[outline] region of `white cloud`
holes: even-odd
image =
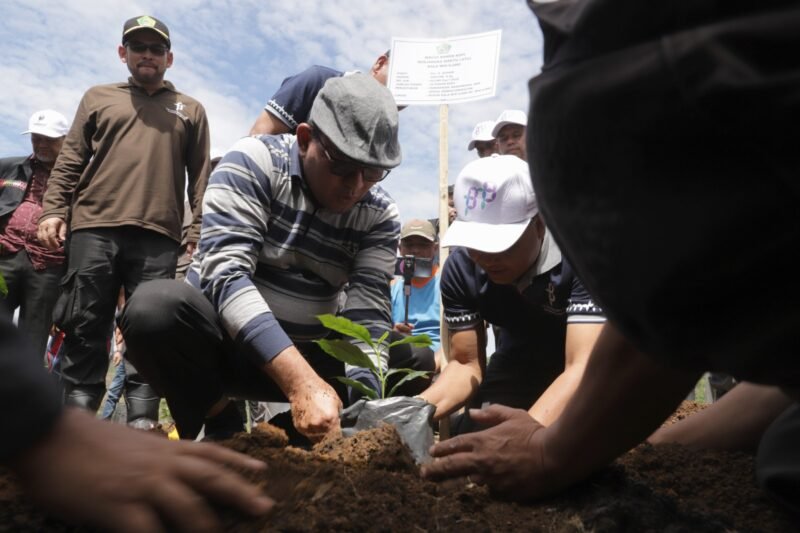
[[[522,0],[497,0],[491,3],[444,0],[365,0],[229,1],[175,0],[170,2],[109,0],[37,1],[5,0],[0,40],[4,43],[4,57],[0,70],[0,156],[21,155],[30,151],[29,140],[19,135],[31,113],[40,108],[56,108],[71,118],[84,91],[92,85],[124,80],[128,73],[116,54],[124,19],[147,12],[164,20],[170,27],[176,61],[168,76],[178,89],[200,100],[207,109],[212,132],[212,150],[218,154],[247,132],[262,106],[284,78],[315,63],[345,70],[369,68],[377,56],[390,46],[392,37],[445,37],[501,29],[503,33],[497,97],[448,107],[449,182],[453,182],[461,167],[476,156],[465,150],[472,128],[480,120],[495,119],[504,108],[528,109],[527,82],[541,65],[541,36],[536,21]],[[439,162],[439,108],[435,106],[409,108],[401,113],[401,139],[405,162],[388,177],[385,187],[397,201],[404,219],[437,217]]]

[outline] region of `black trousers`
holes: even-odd
[[[18,327],[27,336],[32,347],[31,351],[42,361],[45,353],[48,337],[52,323],[52,313],[58,294],[58,286],[64,270],[63,265],[48,266],[43,270],[35,270],[26,252],[22,250],[14,254],[0,255],[0,269],[8,288],[7,298],[0,298],[0,306],[11,316],[16,308],[19,308]]]
[[[128,298],[143,281],[174,277],[177,258],[178,242],[156,232],[129,226],[80,230],[71,233],[66,247],[68,260],[66,273],[62,281],[60,295],[53,314],[54,321],[65,333],[64,350],[59,372],[64,382],[68,403],[71,403],[69,390],[84,389],[84,398],[75,401],[81,406],[96,410],[105,389],[104,383],[108,367],[108,335],[112,330],[118,295],[122,286]],[[127,379],[136,386],[147,386],[134,371]]]
[[[756,468],[757,479],[763,488],[798,516],[800,516],[800,404],[795,403],[773,422],[763,436],[758,449]]]
[[[198,289],[176,280],[159,280],[142,284],[126,305],[119,321],[127,346],[127,357],[161,396],[165,397],[182,438],[194,438],[199,432],[209,409],[223,397],[271,401],[287,401],[285,395],[258,365],[243,354],[224,330],[212,305]],[[333,387],[345,402],[347,389],[333,378],[344,375],[344,365],[326,354],[313,343],[295,344],[315,371]]]

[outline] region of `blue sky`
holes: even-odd
[[[116,52],[124,19],[147,13],[162,19],[170,28],[175,60],[166,77],[180,90],[202,102],[209,116],[213,155],[221,155],[231,144],[247,132],[266,101],[286,77],[316,63],[343,70],[368,70],[378,55],[390,47],[392,37],[439,38],[502,29],[498,90],[494,98],[449,106],[449,183],[453,182],[461,168],[477,155],[466,150],[474,124],[482,120],[494,120],[504,108],[528,109],[527,82],[541,67],[542,38],[536,21],[523,0],[463,1],[439,0],[258,0],[227,1],[203,0],[140,1],[94,0],[4,0],[0,38],[5,50],[0,69],[0,157],[30,153],[29,137],[18,134],[27,128],[27,120],[36,109],[54,108],[72,119],[83,91],[93,85],[123,80],[129,75]],[[400,116],[400,138],[404,157],[402,165],[387,178],[385,187],[398,203],[402,219],[437,217],[439,161],[439,106],[408,107]]]

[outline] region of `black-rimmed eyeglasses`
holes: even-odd
[[[374,183],[384,180],[392,170],[375,167],[366,166],[351,160],[345,159],[344,156],[338,157],[332,156],[330,152],[334,151],[327,146],[322,135],[315,131],[314,137],[319,141],[324,153],[330,164],[330,169],[333,174],[343,177],[350,177],[361,171],[364,181]]]

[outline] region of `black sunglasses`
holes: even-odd
[[[163,44],[155,43],[148,44],[135,41],[126,43],[126,47],[133,52],[138,53],[144,53],[147,49],[154,55],[159,56],[163,56],[168,52],[169,48]]]
[[[364,181],[374,183],[384,180],[392,170],[375,167],[366,166],[354,161],[342,158],[334,157],[331,154],[328,147],[323,139],[323,135],[313,129],[315,138],[319,141],[324,153],[330,164],[330,169],[333,174],[343,177],[350,177],[361,171],[363,176]]]

